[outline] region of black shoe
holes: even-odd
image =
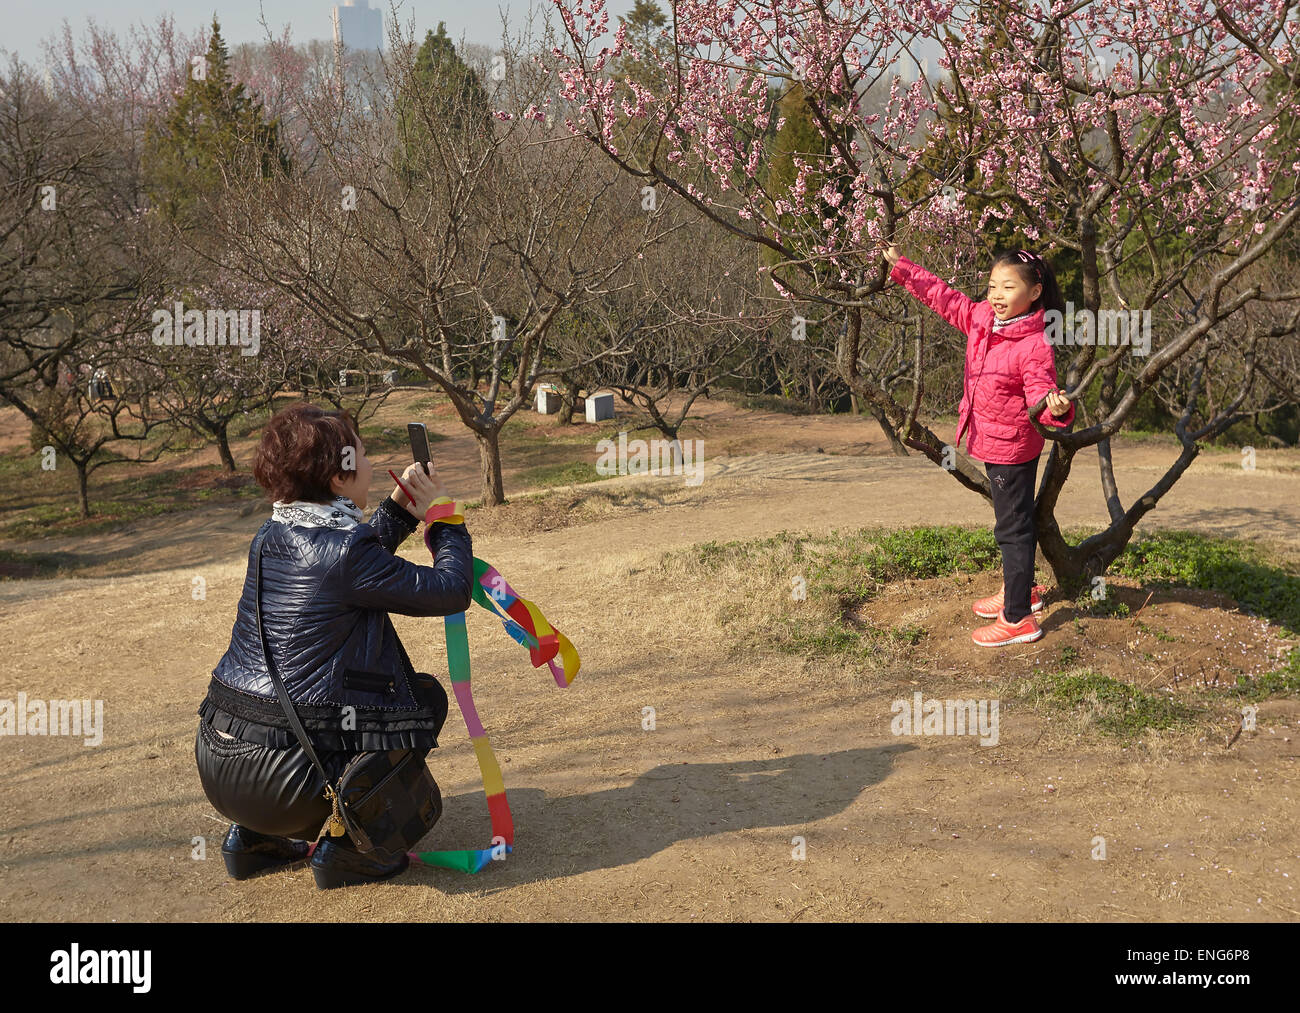
[[[335,839],[327,837],[321,840],[312,857],[311,866],[317,888],[324,889],[378,882],[392,878],[407,869],[410,861],[408,853],[403,853],[395,861],[387,861],[357,852],[346,837]]]
[[[311,855],[311,843],[282,837],[264,835],[237,824],[232,824],[223,842],[222,852],[229,875],[238,880],[246,879],[261,872],[285,867],[305,860]]]

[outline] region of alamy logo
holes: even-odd
[[[57,984],[131,984],[134,993],[148,993],[151,987],[151,950],[81,950],[77,943],[73,943],[69,950],[56,950],[51,953],[50,981]]]
[[[595,466],[597,473],[603,476],[615,475],[656,474],[685,475],[687,486],[699,486],[704,478],[702,440],[668,441],[655,439],[650,441],[638,440],[628,441],[627,432],[619,432],[618,445],[611,439],[601,439],[596,446],[601,455]]]
[[[892,703],[891,712],[895,715],[891,722],[891,732],[896,735],[979,735],[981,746],[992,746],[998,743],[999,700],[954,700],[924,699],[918,690],[911,701],[899,698]]]
[[[1044,312],[1044,340],[1050,346],[1060,345],[1075,346],[1131,346],[1135,355],[1144,356],[1149,355],[1151,344],[1151,310],[1100,310],[1094,313],[1086,309],[1075,311],[1073,302],[1066,302],[1065,313],[1050,308]]]
[[[97,746],[102,742],[103,726],[103,700],[28,700],[25,692],[19,692],[16,700],[0,699],[0,735],[56,735],[87,736],[82,740],[86,746]]]
[[[205,312],[197,309],[185,310],[182,303],[178,301],[174,305],[174,310],[160,309],[154,311],[151,318],[155,325],[152,336],[154,345],[225,346],[239,345],[241,355],[250,356],[258,354],[260,347],[260,310],[229,310],[209,309]]]

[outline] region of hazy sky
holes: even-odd
[[[292,27],[295,41],[332,38],[331,8],[335,5],[327,0],[110,0],[0,0],[0,48],[19,55],[25,62],[39,63],[43,54],[41,41],[60,29],[65,18],[71,24],[74,35],[80,35],[88,17],[122,34],[142,21],[152,24],[161,13],[169,12],[175,17],[178,28],[188,33],[209,22],[215,10],[228,44],[264,41],[265,34],[260,24],[261,14],[277,35],[286,24]],[[413,17],[418,35],[444,21],[450,37],[493,46],[500,38],[500,8],[508,10],[513,25],[523,18],[530,0],[405,0],[396,6],[403,26]],[[632,9],[634,0],[608,0],[611,24]],[[386,33],[390,15],[390,0],[369,0],[369,5],[383,10]],[[554,9],[549,0],[533,0],[543,14]]]

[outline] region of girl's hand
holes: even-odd
[[[1066,396],[1064,391],[1059,389],[1050,392],[1046,395],[1047,401],[1047,407],[1051,412],[1053,416],[1059,418],[1065,416],[1068,412],[1070,408],[1070,401]]]
[[[423,520],[429,507],[434,500],[446,496],[450,498],[434,465],[430,462],[430,473],[426,474],[420,464],[414,462],[401,474],[402,482],[415,498],[414,502],[410,502],[399,486],[394,490],[393,499],[419,520]]]
[[[892,268],[897,262],[900,259],[901,255],[896,246],[891,244],[883,255]]]

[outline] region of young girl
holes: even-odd
[[[986,464],[995,516],[994,533],[1002,554],[1004,581],[1000,593],[973,603],[975,614],[996,621],[973,632],[972,638],[978,646],[992,647],[1037,641],[1044,634],[1033,614],[1043,607],[1033,582],[1036,541],[1034,507],[1037,464],[1045,441],[1030,422],[1027,409],[1046,396],[1046,406],[1037,419],[1041,424],[1063,427],[1073,422],[1074,406],[1057,386],[1053,350],[1045,337],[1045,310],[1064,311],[1064,302],[1051,267],[1039,255],[1023,250],[1003,252],[991,265],[987,301],[977,303],[904,257],[891,245],[884,256],[892,266],[891,277],[967,336],[964,385],[955,444],[969,429],[968,454]]]

